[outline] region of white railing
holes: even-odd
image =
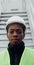
[[[26,9],[28,14],[30,26],[32,35],[33,43],[32,43],[34,46],[34,8],[33,8],[31,0],[25,0],[26,4]]]
[[[1,14],[1,0],[0,1],[0,16]]]

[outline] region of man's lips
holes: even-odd
[[[14,40],[20,40],[18,39],[11,39]]]
[[[15,40],[19,40],[17,39],[12,39]]]

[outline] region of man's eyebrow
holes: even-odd
[[[9,29],[12,30],[22,30],[20,29]]]
[[[11,29],[9,30],[13,30],[15,29]]]

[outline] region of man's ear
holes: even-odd
[[[25,36],[25,32],[23,35],[23,40]]]
[[[8,39],[8,33],[6,34],[7,36]]]

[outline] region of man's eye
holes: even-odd
[[[15,31],[10,31],[11,34],[15,33],[13,32]]]
[[[23,33],[21,31],[17,31],[18,35],[19,34]]]

